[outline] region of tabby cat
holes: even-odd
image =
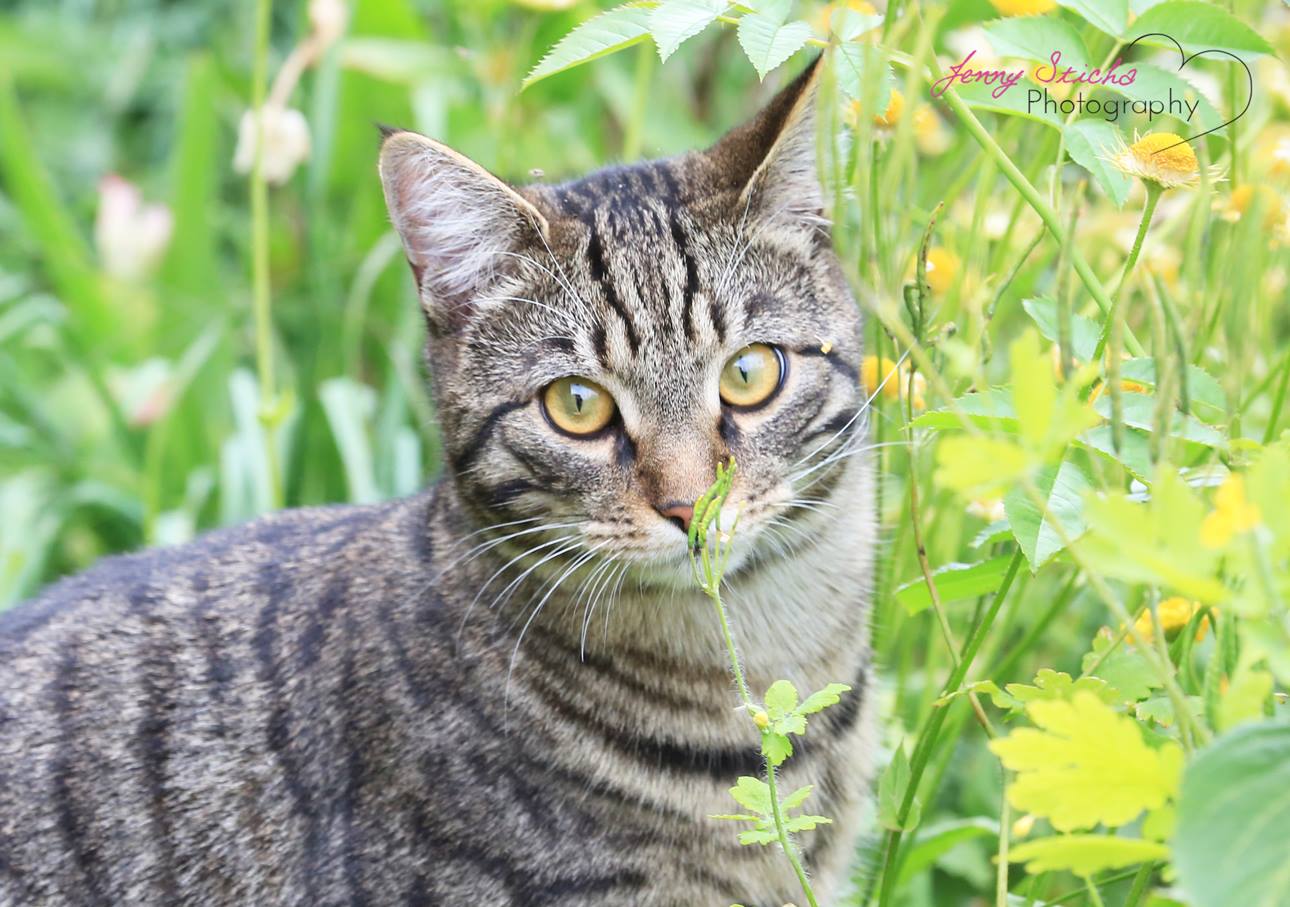
[[[803,690],[847,680],[855,689],[817,720],[788,767],[785,784],[817,783],[812,808],[836,819],[800,841],[822,902],[840,897],[868,782],[871,745],[867,597],[875,536],[858,373],[862,321],[831,248],[815,163],[814,68],[707,151],[601,171],[567,184],[511,187],[452,150],[406,130],[386,133],[379,172],[420,291],[448,462],[445,478],[423,495],[382,505],[287,511],[177,547],[108,560],[0,618],[0,903],[7,905],[641,905],[777,907],[802,896],[783,856],[771,847],[740,847],[734,826],[709,818],[732,809],[727,791],[739,775],[761,772],[756,732],[736,701],[716,618],[690,578],[686,537],[692,503],[731,454],[739,465],[726,523],[742,507],[726,594],[754,692],[783,676]]]

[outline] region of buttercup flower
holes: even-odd
[[[989,0],[999,13],[1006,16],[1029,16],[1047,13],[1055,9],[1057,5],[1056,0]]]
[[[862,360],[861,371],[861,383],[870,395],[879,395],[892,400],[900,399],[909,387],[909,368],[904,362],[899,365],[884,357],[867,356]],[[913,397],[912,402],[915,409],[925,409],[926,382],[922,373],[915,373],[913,379]]]
[[[1163,599],[1158,605],[1156,609],[1162,631],[1167,634],[1178,631],[1186,626],[1192,618],[1201,608],[1200,603],[1178,596]],[[1135,622],[1134,630],[1141,639],[1148,640],[1154,636],[1154,628],[1151,609],[1146,609]],[[1197,625],[1196,641],[1202,640],[1207,632],[1209,621],[1207,617]]]
[[[94,229],[95,244],[104,270],[111,276],[124,280],[134,280],[144,276],[156,266],[170,241],[173,227],[172,213],[165,205],[144,204],[139,188],[118,175],[107,175],[99,183],[99,200]]]
[[[234,161],[234,168],[238,173],[249,174],[254,167],[258,132],[263,132],[263,170],[266,181],[276,185],[286,182],[300,163],[307,159],[310,151],[310,140],[308,123],[300,111],[267,104],[260,110],[259,119],[263,130],[257,130],[256,116],[251,110],[244,113],[239,125],[238,141]]]
[[[1261,524],[1261,514],[1257,505],[1247,499],[1244,486],[1244,478],[1233,472],[1219,487],[1214,498],[1215,508],[1202,522],[1200,536],[1202,543],[1210,548],[1222,548],[1229,544],[1234,535],[1250,531]]]
[[[1123,172],[1164,189],[1194,186],[1199,180],[1199,165],[1193,148],[1174,133],[1152,133],[1136,139],[1133,144],[1122,148],[1111,158],[1111,163]]]
[[[926,276],[927,282],[933,293],[940,295],[949,291],[954,285],[961,272],[961,261],[956,254],[942,247],[935,247],[928,250],[926,268]]]

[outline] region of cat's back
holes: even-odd
[[[279,888],[264,868],[289,862],[263,858],[281,846],[296,820],[290,804],[307,800],[305,791],[281,791],[286,747],[316,745],[343,736],[343,703],[362,698],[360,677],[370,674],[372,639],[390,602],[404,602],[426,591],[430,555],[429,495],[385,505],[287,511],[180,546],[111,559],[49,588],[42,596],[0,616],[0,904],[112,901],[153,904],[190,889],[195,879],[233,903],[241,892]],[[291,783],[321,788],[326,782],[300,767]],[[246,831],[236,843],[220,830],[232,822]],[[335,716],[311,706],[323,702],[338,704]]]

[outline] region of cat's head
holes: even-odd
[[[379,161],[387,202],[412,266],[430,331],[429,355],[451,471],[463,498],[488,522],[512,525],[520,540],[548,545],[546,553],[591,552],[637,563],[641,577],[669,583],[689,581],[686,536],[691,504],[713,480],[715,465],[734,455],[739,468],[728,508],[743,510],[732,569],[778,548],[828,507],[822,503],[859,445],[861,318],[831,247],[816,164],[814,67],[777,95],[763,111],[706,151],[602,171],[563,185],[510,186],[454,151],[412,132],[388,134]]]

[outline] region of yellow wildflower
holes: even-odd
[[[951,137],[943,122],[931,105],[923,103],[917,107],[913,115],[913,125],[916,145],[921,154],[935,156],[944,153],[951,143]]]
[[[769,718],[767,713],[761,710],[757,710],[753,714],[752,718],[755,725],[762,730],[769,726]]]
[[[1038,15],[1050,12],[1056,8],[1056,0],[991,0],[991,3],[1000,14],[1007,16],[1027,16]]]
[[[830,31],[833,17],[839,9],[849,9],[857,13],[871,16],[879,14],[873,4],[864,0],[842,0],[842,2],[831,3],[824,7],[814,18],[819,31],[827,35]]]
[[[1215,205],[1224,219],[1230,222],[1237,222],[1247,213],[1256,201],[1264,206],[1264,215],[1263,226],[1268,230],[1283,218],[1283,207],[1280,195],[1266,186],[1257,187],[1251,184],[1244,184],[1233,188],[1225,202],[1219,202]]]
[[[1012,838],[1023,838],[1029,835],[1035,824],[1036,820],[1036,816],[1030,812],[1021,816],[1012,824],[1011,831]]]
[[[1202,522],[1200,533],[1202,543],[1212,549],[1222,548],[1229,544],[1234,535],[1254,530],[1261,522],[1261,514],[1257,505],[1247,499],[1242,475],[1233,473],[1219,486],[1214,499],[1215,508]]]
[[[932,247],[927,253],[926,276],[927,282],[933,293],[940,295],[949,291],[954,285],[960,274],[961,268],[961,261],[957,255],[951,251],[942,247]]]
[[[868,393],[875,396],[880,394],[887,399],[899,400],[909,387],[909,368],[904,362],[899,365],[884,357],[867,356],[862,360],[861,371],[861,383]],[[926,405],[925,401],[926,383],[922,373],[915,373],[913,380],[913,394],[912,401],[915,409],[924,409]]]
[[[892,89],[888,105],[883,115],[873,117],[875,125],[885,128],[893,128],[899,120],[904,110],[905,100],[902,92],[897,89]]]
[[[1121,380],[1120,387],[1123,392],[1145,394],[1149,394],[1149,388],[1145,385],[1135,381],[1127,380]],[[1093,389],[1088,398],[1088,402],[1093,403],[1107,391],[1107,385],[1103,382]]]
[[[1002,497],[975,498],[966,506],[966,511],[969,515],[977,517],[989,523],[999,522],[1007,517]]]
[[[1161,628],[1165,634],[1173,633],[1185,627],[1196,613],[1202,608],[1198,602],[1178,596],[1163,599],[1157,606],[1157,612]],[[1145,609],[1135,622],[1134,629],[1137,635],[1144,641],[1148,641],[1154,637],[1154,628],[1151,609]],[[1209,621],[1208,616],[1198,624],[1195,641],[1203,640],[1207,632]]]
[[[1199,166],[1193,148],[1174,133],[1151,133],[1135,140],[1134,144],[1121,148],[1111,159],[1111,163],[1123,172],[1164,189],[1194,186],[1199,179]]]

